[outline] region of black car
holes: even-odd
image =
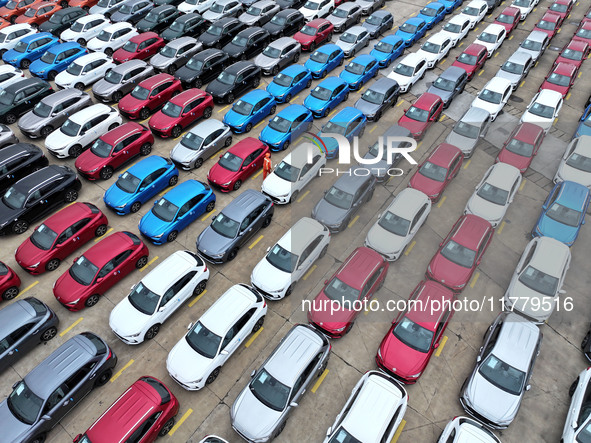
[[[502,0],[485,0],[487,4],[488,8],[488,12],[492,14],[493,10],[501,4]]]
[[[9,233],[22,234],[27,230],[30,224],[47,215],[55,209],[65,203],[71,203],[77,199],[81,184],[75,171],[66,166],[51,165],[30,174],[12,185],[0,199],[0,235],[5,235]]]
[[[263,27],[263,29],[267,30],[273,39],[275,39],[284,36],[292,36],[302,28],[306,21],[304,15],[299,10],[293,9],[284,9],[279,12],[267,23]]]
[[[307,0],[276,0],[276,3],[280,6],[282,10],[289,8],[298,10],[302,7],[303,7]]]
[[[220,73],[220,75],[207,86],[206,92],[212,95],[215,102],[222,103],[232,103],[236,97],[251,89],[257,88],[259,86],[262,74],[262,69],[251,62],[241,61],[233,64]]]
[[[203,84],[208,83],[219,75],[230,63],[230,58],[226,53],[218,49],[210,48],[200,52],[189,60],[186,65],[178,69],[174,76],[179,79],[185,88],[202,88]]]
[[[182,15],[175,20],[170,26],[161,33],[161,37],[166,41],[170,41],[180,37],[187,36],[197,37],[210,25],[199,13],[190,13],[188,14]]]
[[[204,47],[213,47],[220,49],[232,40],[234,36],[247,27],[247,25],[233,17],[226,17],[213,23],[199,36],[198,40],[203,43]]]
[[[12,84],[0,90],[0,120],[8,124],[12,124],[16,122],[18,117],[24,114],[33,108],[40,100],[54,92],[50,84],[38,78],[27,78]]]
[[[227,44],[223,47],[223,51],[227,53],[233,60],[244,60],[249,59],[261,53],[266,46],[270,43],[270,36],[268,32],[262,28],[258,27],[250,27],[240,32]]]
[[[48,166],[48,160],[41,149],[33,144],[25,143],[18,143],[0,150],[0,193],[3,193],[16,182],[24,177],[37,170]]]
[[[159,33],[167,28],[176,19],[180,16],[180,13],[174,5],[161,5],[153,9],[142,19],[137,23],[136,27],[137,31],[141,33],[150,31]]]
[[[50,32],[59,37],[62,32],[67,29],[79,18],[83,16],[88,15],[88,11],[80,7],[71,7],[62,9],[52,14],[50,19],[39,26],[39,32]]]

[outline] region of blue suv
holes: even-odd
[[[21,41],[19,41],[13,49],[9,50],[3,54],[2,59],[4,62],[20,68],[27,69],[33,61],[38,59],[49,49],[54,46],[59,44],[59,39],[49,32],[43,32],[24,37]]]
[[[234,133],[249,133],[253,126],[260,122],[268,116],[273,115],[276,111],[276,107],[277,103],[273,95],[263,90],[255,89],[246,94],[237,101],[228,112],[224,115],[223,122],[231,128]]]
[[[301,91],[308,88],[312,85],[312,75],[307,69],[300,65],[293,64],[287,67],[277,74],[269,84],[265,90],[274,96],[277,103],[289,103],[293,97]]]
[[[330,136],[332,134],[337,134],[344,137],[350,142],[356,137],[360,137],[363,135],[367,121],[366,116],[360,111],[353,107],[346,107],[330,119],[326,124],[322,126],[321,131],[317,134],[324,144],[327,160],[338,157],[339,145],[336,139]]]
[[[349,86],[347,82],[339,77],[329,77],[324,80],[315,87],[305,99],[303,103],[305,107],[309,109],[315,118],[325,117],[340,103],[347,100],[349,96]]]
[[[67,69],[72,62],[78,58],[88,53],[86,49],[76,42],[66,42],[52,47],[43,54],[40,59],[36,60],[30,65],[29,70],[32,74],[46,80],[54,80],[57,74]]]

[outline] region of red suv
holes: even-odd
[[[440,247],[429,263],[426,275],[427,277],[440,283],[456,292],[461,292],[471,278],[474,271],[480,263],[485,251],[490,243],[494,232],[492,225],[487,221],[475,215],[469,214],[459,218],[444,241],[440,243]]]
[[[547,89],[556,91],[562,94],[563,98],[567,95],[576,79],[578,70],[576,65],[568,63],[559,63],[553,67],[550,73],[546,76],[544,81],[538,90]]]
[[[438,201],[445,189],[451,181],[456,176],[460,169],[463,159],[462,151],[455,146],[442,142],[418,168],[411,178],[408,186],[421,191],[427,195],[433,201]]]
[[[118,108],[122,115],[132,119],[139,119],[144,120],[150,117],[151,113],[162,107],[171,98],[183,91],[180,80],[166,73],[160,73],[140,82],[133,90],[119,101]]]
[[[154,32],[145,32],[133,37],[113,54],[113,60],[118,63],[122,63],[134,59],[144,60],[156,54],[167,43],[159,35]]]
[[[527,170],[538,151],[544,139],[545,133],[543,128],[532,123],[525,122],[516,127],[503,146],[497,157],[496,162],[502,162],[513,166],[519,169],[522,174]]]
[[[456,296],[452,291],[438,283],[430,280],[419,283],[409,298],[406,311],[400,313],[395,320],[379,346],[375,360],[378,366],[386,372],[407,384],[414,384],[422,374],[428,364],[433,353],[438,347],[447,326],[453,314],[453,302]]]
[[[458,56],[452,66],[456,66],[464,69],[468,74],[468,80],[471,80],[475,73],[479,70],[484,67],[488,55],[486,47],[480,44],[472,43],[465,49],[463,53]]]
[[[18,295],[21,281],[18,275],[7,265],[0,261],[0,293],[3,300],[10,300],[14,298]]]
[[[46,271],[54,271],[64,259],[95,237],[101,237],[106,233],[108,224],[107,218],[94,204],[77,202],[64,208],[45,220],[16,250],[15,257],[18,264],[27,272],[34,275],[42,274]]]
[[[575,65],[578,71],[582,64],[589,54],[590,50],[589,46],[586,42],[577,40],[571,40],[568,45],[564,47],[562,51],[555,61],[554,65],[561,63],[569,63]]]
[[[154,137],[149,129],[143,125],[135,122],[129,122],[115,128],[102,136],[94,142],[91,148],[82,153],[76,160],[75,165],[80,175],[90,180],[94,180],[101,179],[106,180],[112,177],[114,171],[130,160],[139,155],[145,156],[150,154],[154,141]]]
[[[325,282],[324,288],[314,299],[308,313],[308,322],[328,336],[334,338],[341,338],[351,329],[358,314],[366,308],[365,304],[371,299],[384,283],[390,263],[382,256],[373,250],[365,247],[359,247],[349,256],[333,276]]]
[[[314,51],[316,47],[325,42],[330,42],[334,31],[334,25],[327,19],[318,18],[311,21],[302,27],[303,28],[292,37],[301,44],[301,49],[304,51]]]
[[[408,129],[412,134],[413,138],[418,140],[422,139],[426,131],[433,123],[437,122],[443,110],[443,101],[438,95],[426,92],[420,96],[410,108],[405,111],[398,121],[398,125]]]
[[[98,302],[100,296],[134,269],[140,269],[147,264],[149,252],[145,244],[133,233],[126,231],[120,231],[109,236],[90,248],[81,256],[76,258],[70,269],[61,276],[54,285],[53,292],[56,299],[70,311],[78,311],[85,307],[92,307]]]
[[[550,40],[555,36],[560,28],[562,21],[561,16],[551,12],[546,12],[542,18],[535,26],[532,31],[540,31],[544,32],[548,35]]]
[[[96,443],[129,442],[146,443],[155,441],[159,437],[166,436],[174,425],[179,408],[179,402],[172,392],[159,380],[150,376],[143,376],[127,389],[94,423],[83,435],[79,434],[73,439],[74,443]]]
[[[515,29],[519,23],[521,15],[520,9],[513,7],[506,7],[496,19],[495,19],[494,23],[502,26],[506,29],[507,35],[511,33],[513,29]]]

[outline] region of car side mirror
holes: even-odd
[[[439,347],[439,343],[434,343],[432,347],[434,348],[432,349],[437,349]]]
[[[331,435],[332,433],[332,427],[329,427],[327,430],[327,434],[326,432],[327,437]]]
[[[527,385],[525,389],[527,390],[525,391],[529,391],[531,389],[531,385]]]
[[[42,416],[41,419],[41,420],[46,421],[50,421],[51,419],[52,418],[48,415],[46,414]]]
[[[78,435],[74,437],[73,442],[73,443],[77,443],[82,438],[82,434],[78,434]]]
[[[477,362],[479,363],[481,360],[481,356],[477,356],[476,361]]]
[[[230,354],[229,353],[226,349],[225,349],[221,351],[220,354],[221,355],[225,356]]]
[[[328,280],[325,280],[324,283],[325,286],[328,282]]]
[[[251,378],[253,378],[256,374],[256,370],[253,370],[251,373]]]
[[[15,389],[20,382],[21,381],[19,381],[15,382],[12,386],[12,389]]]
[[[294,402],[291,402],[290,404],[290,408],[291,407],[293,408],[298,407],[298,403]]]

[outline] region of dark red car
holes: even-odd
[[[94,204],[77,202],[68,206],[46,219],[16,250],[15,257],[18,264],[26,271],[31,274],[36,275],[57,269],[62,261],[75,251],[80,248],[92,239],[103,236],[107,231],[108,219]]]
[[[431,280],[427,280],[420,283],[413,291],[409,299],[407,310],[402,312],[397,316],[388,332],[383,339],[378,349],[375,359],[378,366],[387,373],[407,384],[415,384],[428,364],[433,353],[437,349],[449,322],[453,315],[453,303],[455,295],[452,291],[440,284]]]
[[[468,74],[468,80],[471,80],[475,73],[483,67],[487,59],[487,48],[481,44],[472,43],[465,49],[463,53],[458,56],[452,66],[456,66],[464,69]]]
[[[501,162],[509,164],[519,169],[522,174],[527,170],[538,151],[544,139],[545,133],[543,128],[532,123],[525,122],[517,126],[504,144],[497,157],[496,162]]]
[[[341,338],[351,329],[358,314],[366,309],[366,305],[380,288],[385,280],[389,266],[389,262],[377,252],[366,247],[359,247],[350,255],[331,278],[325,281],[324,287],[312,302],[308,315],[308,322],[328,336],[334,338]]]
[[[426,92],[420,96],[410,108],[406,110],[402,117],[398,121],[398,125],[406,128],[411,132],[413,137],[420,140],[424,135],[426,131],[432,124],[438,120],[443,110],[443,101],[438,95]]]
[[[166,73],[160,73],[140,82],[131,92],[123,97],[119,102],[118,107],[121,114],[131,119],[140,119],[144,120],[150,117],[151,113],[159,109],[171,98],[183,91],[180,80]]]
[[[516,28],[520,21],[521,13],[519,9],[514,7],[506,7],[496,18],[494,22],[506,28],[507,34],[511,34],[512,30]]]
[[[426,277],[436,281],[456,292],[461,292],[470,280],[475,269],[479,265],[486,250],[492,239],[494,229],[490,223],[482,218],[472,214],[467,214],[459,218],[444,241],[440,245],[438,250],[427,267]]]
[[[17,273],[12,270],[9,266],[2,262],[0,262],[0,293],[3,300],[9,300],[13,299],[18,295],[21,281]]]
[[[408,186],[421,191],[427,195],[433,201],[438,201],[446,187],[457,174],[463,161],[463,155],[461,150],[455,146],[442,142],[418,168],[411,178]]]
[[[327,19],[318,18],[313,20],[308,23],[292,37],[299,42],[303,51],[313,51],[320,45],[325,42],[330,42],[334,31],[334,25]]]
[[[138,155],[146,155],[150,154],[154,141],[154,137],[149,129],[145,126],[135,122],[128,122],[109,131],[94,142],[90,149],[83,152],[76,160],[75,165],[80,175],[90,180],[94,180],[101,179],[106,180],[112,177],[114,171]]]
[[[210,184],[223,192],[228,192],[234,190],[238,190],[246,179],[263,167],[263,161],[266,154],[270,152],[269,148],[266,144],[255,138],[251,137],[247,137],[234,145],[223,154],[220,158],[217,163],[213,165],[208,173],[207,178]]]
[[[83,435],[79,434],[73,439],[74,443],[83,443],[88,442],[97,443],[128,442],[146,443],[155,441],[159,436],[166,436],[174,425],[179,408],[179,403],[177,399],[167,386],[159,380],[150,376],[143,376],[127,389],[93,424]]]
[[[578,69],[575,65],[568,63],[560,63],[555,65],[551,71],[546,77],[539,90],[546,89],[550,89],[561,93],[564,98],[567,95],[569,91],[576,79]]]
[[[535,26],[533,30],[542,31],[548,34],[550,40],[556,35],[562,23],[562,19],[561,16],[550,12],[546,12],[542,18]]]
[[[113,55],[113,60],[117,63],[123,63],[130,60],[137,59],[144,60],[156,54],[167,43],[156,32],[145,32],[131,38],[131,39],[124,44],[124,46],[116,50]]]
[[[557,58],[554,63],[555,66],[561,63],[569,63],[576,66],[578,72],[583,62],[589,54],[590,50],[589,44],[584,41],[572,40],[566,47],[565,47]]]
[[[548,8],[548,11],[561,16],[562,21],[569,15],[573,7],[573,0],[554,0],[553,4]]]
[[[586,42],[587,44],[591,46],[591,20],[585,22],[580,25],[576,32],[574,38],[573,36],[573,40]]]
[[[127,275],[133,270],[142,268],[147,264],[149,251],[145,244],[133,233],[126,231],[118,231],[105,238],[90,248],[81,256],[76,258],[69,270],[59,277],[54,286],[53,291],[55,298],[70,311],[78,311],[85,307],[92,307],[98,302],[101,295]]]
[[[154,133],[164,138],[171,137],[176,138],[180,136],[184,128],[185,128],[201,118],[207,119],[211,116],[214,105],[213,97],[209,93],[197,88],[191,88],[172,98],[165,104],[163,108],[154,114],[149,121],[149,126]]]

